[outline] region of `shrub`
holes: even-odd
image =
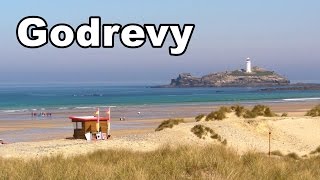
[[[305,116],[309,116],[314,117],[320,116],[320,104],[316,106],[310,110],[305,114]]]
[[[201,121],[204,116],[205,118],[205,114],[200,114],[195,117],[196,122],[197,122]]]
[[[285,113],[282,113],[281,117],[288,117],[288,113],[284,112]]]
[[[184,123],[184,119],[168,119],[170,120],[166,120],[161,123],[155,130],[156,131],[160,131],[166,128],[172,128],[172,127],[181,123]]]

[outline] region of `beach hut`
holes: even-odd
[[[98,117],[94,116],[72,116],[68,118],[71,119],[73,124],[74,130],[74,132],[73,137],[76,139],[86,139],[85,133],[91,133],[92,135],[96,135],[98,131],[99,132],[102,132],[105,136],[109,135],[110,128],[109,117],[99,117],[99,125],[97,125],[98,123]]]

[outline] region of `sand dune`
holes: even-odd
[[[148,132],[141,134],[132,134],[116,137],[107,141],[96,141],[88,142],[84,140],[71,140],[65,139],[36,142],[25,142],[2,145],[1,147],[0,156],[5,157],[16,157],[29,158],[56,155],[61,154],[65,156],[69,156],[91,152],[98,149],[115,149],[113,148],[127,149],[135,151],[151,151],[165,145],[177,146],[178,145],[205,145],[218,142],[210,138],[200,139],[193,134],[190,130],[194,125],[201,124],[210,127],[217,133],[221,135],[223,139],[227,139],[229,147],[233,148],[240,153],[246,152],[248,150],[268,153],[268,133],[271,132],[271,150],[279,150],[284,153],[294,152],[300,155],[308,154],[313,150],[320,145],[320,119],[308,117],[281,117],[269,118],[241,119],[232,115],[223,121],[197,122],[189,122],[175,126],[171,129],[166,129],[159,132]],[[193,120],[189,118],[188,121]]]

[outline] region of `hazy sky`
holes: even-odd
[[[193,1],[189,0],[173,1],[166,0],[156,1],[120,1],[79,1],[43,1],[29,0],[27,1],[3,1],[0,8],[1,21],[0,68],[0,83],[83,82],[93,82],[106,81],[120,84],[135,83],[145,84],[156,83],[169,83],[170,78],[175,78],[180,72],[189,72],[199,76],[211,72],[230,70],[244,68],[245,58],[251,56],[253,65],[256,65],[277,71],[293,80],[320,80],[320,1],[316,0],[303,1],[299,0],[277,0],[259,1],[255,0],[229,1],[213,0]],[[49,28],[58,23],[66,23],[71,25],[75,28],[82,23],[88,23],[89,16],[101,16],[103,24],[118,23],[124,25],[131,23],[143,24],[148,23],[160,24],[165,23],[177,23],[181,24],[194,23],[196,27],[188,48],[184,55],[177,57],[169,56],[168,47],[173,44],[169,35],[162,49],[152,49],[149,43],[138,49],[127,49],[117,40],[113,49],[82,49],[75,43],[72,47],[65,49],[57,49],[50,44],[38,49],[27,49],[19,44],[16,37],[16,26],[23,17],[33,15],[41,16],[48,22]]]

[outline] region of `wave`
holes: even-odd
[[[30,110],[26,109],[14,109],[12,110],[1,110],[1,112],[6,113],[12,113],[23,112],[27,112]]]
[[[93,109],[95,107],[87,107],[83,106],[85,107],[76,107],[73,109]]]
[[[320,97],[314,97],[312,98],[295,98],[283,99],[283,101],[307,101],[320,100]]]

